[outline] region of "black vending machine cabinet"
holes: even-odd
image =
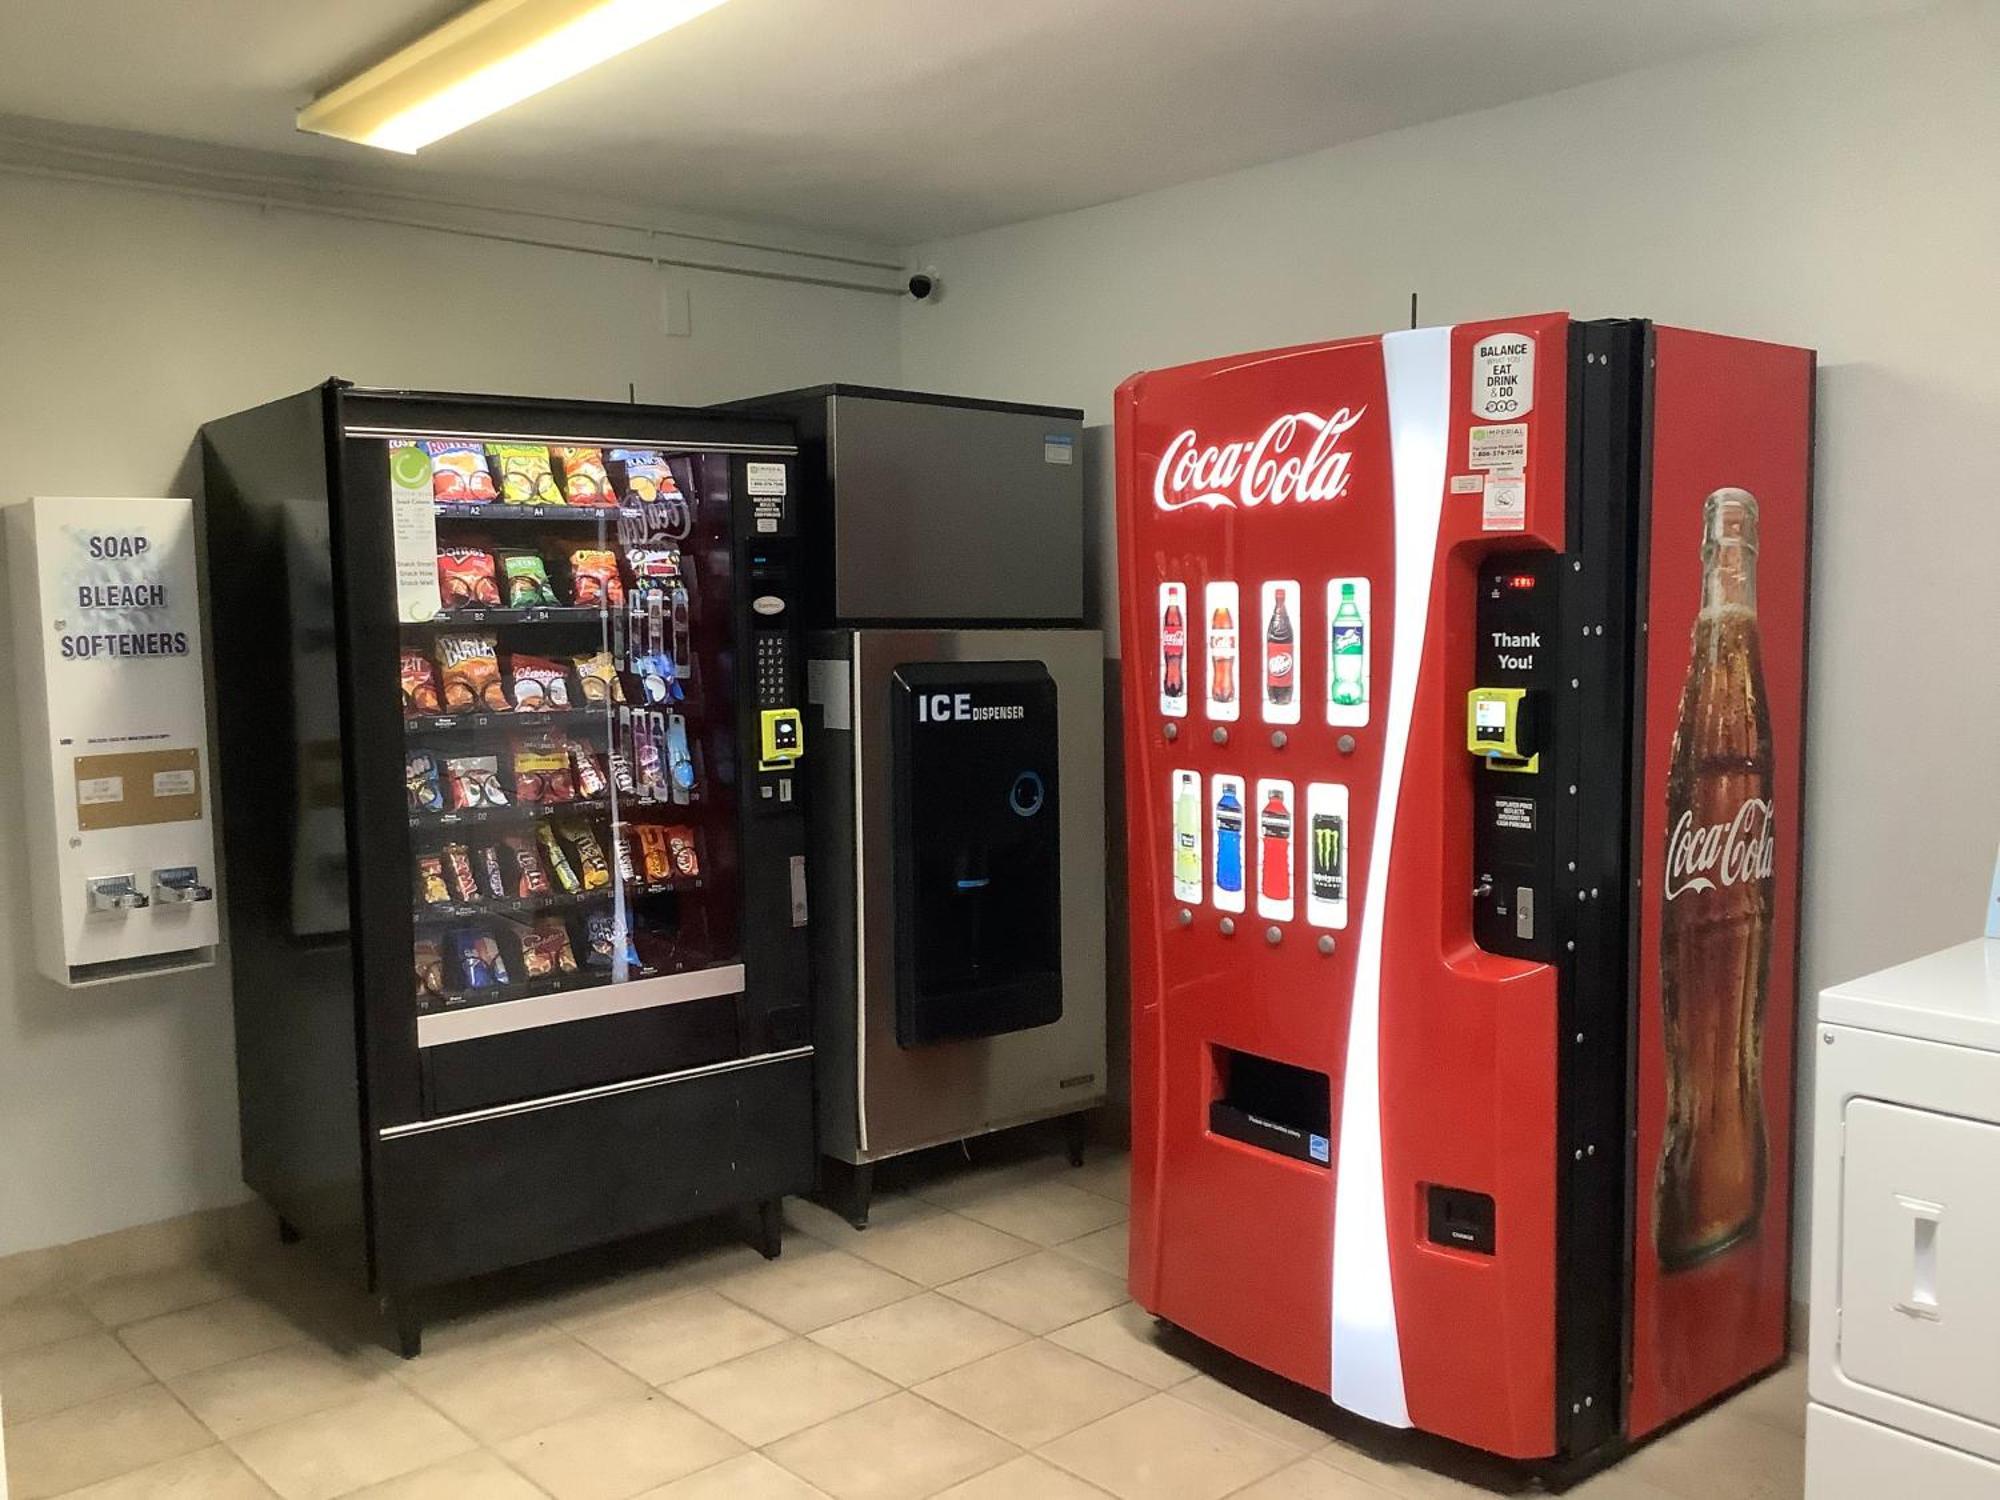
[[[442,1284],[738,1207],[759,1207],[761,1249],[777,1254],[777,1200],[813,1184],[813,1130],[792,437],[786,424],[654,407],[365,390],[332,383],[205,426],[205,575],[215,653],[227,902],[246,1178],[295,1232],[348,1262],[390,1308],[404,1353],[418,1350],[423,1293]]]

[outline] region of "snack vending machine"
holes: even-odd
[[[440,1284],[740,1206],[758,1209],[761,1249],[777,1254],[777,1201],[813,1183],[812,1096],[790,430],[781,424],[658,408],[363,390],[336,382],[204,427],[206,563],[215,645],[229,954],[233,965],[245,1177],[295,1232],[345,1255],[389,1303],[405,1353],[417,1352],[424,1294]]]
[[[1132,1294],[1153,1313],[1371,1418],[1574,1472],[1781,1362],[1786,1350],[1801,752],[1814,357],[1810,351],[1651,325],[1553,314],[1334,342],[1147,373],[1121,387],[1116,412],[1135,1059]]]

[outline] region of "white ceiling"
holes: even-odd
[[[435,146],[401,168],[413,183],[495,181],[519,191],[555,187],[634,210],[683,210],[807,226],[893,246],[1072,209],[1787,31],[1920,6],[1919,0],[1205,0],[736,0],[677,31]],[[295,133],[292,116],[303,102],[460,7],[452,0],[5,0],[0,17],[0,113],[318,158],[379,159],[379,153]]]

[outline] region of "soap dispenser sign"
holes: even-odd
[[[18,667],[29,859],[39,968],[58,983],[76,985],[210,963],[217,938],[214,843],[204,767],[206,715],[192,504],[186,499],[36,499],[8,508],[8,549]]]

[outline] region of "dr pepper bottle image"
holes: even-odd
[[[1761,1032],[1770,964],[1775,881],[1771,730],[1763,680],[1756,608],[1758,502],[1745,490],[1724,487],[1708,495],[1703,508],[1702,592],[1668,773],[1661,962],[1667,1093],[1666,1135],[1656,1177],[1655,1243],[1662,1267],[1672,1271],[1696,1264],[1751,1236],[1759,1225],[1765,1189],[1767,1144],[1761,1093]]]

